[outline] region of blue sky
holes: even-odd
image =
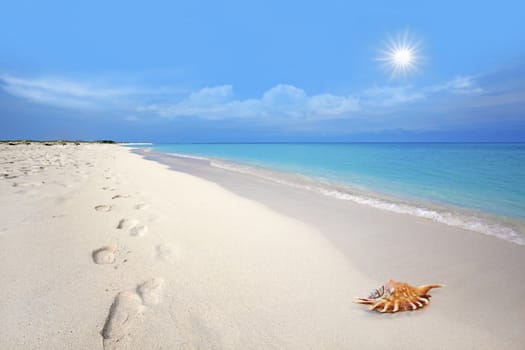
[[[0,3],[0,138],[112,139],[134,141],[177,142],[372,141],[525,141],[525,26],[522,19],[525,7],[524,1],[437,1],[432,4],[419,1],[287,1],[143,1],[85,1],[18,1]],[[404,76],[393,76],[378,60],[389,41],[407,33],[410,43],[418,43],[418,72]]]

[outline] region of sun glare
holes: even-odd
[[[411,64],[412,58],[412,54],[410,50],[406,49],[398,49],[400,50],[395,51],[393,55],[393,58],[397,65],[403,66]]]
[[[381,56],[376,59],[382,62],[385,69],[390,72],[391,78],[407,77],[409,75],[416,72],[420,63],[421,59],[419,54],[420,46],[419,42],[412,40],[408,31],[405,31],[404,33],[394,38],[390,37],[384,48],[380,50]]]

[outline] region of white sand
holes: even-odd
[[[363,296],[379,284],[375,276],[360,266],[360,247],[354,247],[356,259],[324,235],[320,228],[275,211],[274,207],[241,197],[209,181],[171,170],[114,145],[14,146],[0,145],[0,177],[0,316],[0,349],[340,349],[344,348],[455,349],[524,348],[525,301],[515,297],[524,291],[522,278],[509,295],[515,273],[523,271],[525,256],[523,249],[496,243],[496,259],[506,259],[505,252],[510,251],[518,266],[509,266],[508,276],[497,279],[502,290],[466,292],[457,274],[477,280],[495,280],[494,272],[477,270],[475,260],[446,268],[450,280],[428,280],[432,274],[408,281],[415,284],[446,283],[448,288],[432,291],[432,303],[422,311],[383,315],[367,312],[365,307],[352,303],[352,296]],[[484,320],[468,319],[462,312],[462,306],[472,300],[489,305],[486,318],[494,317],[507,331],[487,328]],[[377,240],[373,225],[354,227],[356,242],[371,250],[367,236]],[[423,226],[408,216],[389,214],[392,220],[412,234]],[[375,253],[392,254],[396,269],[403,265],[400,257],[386,246],[377,246]],[[514,299],[501,305],[515,307],[507,312],[495,306],[508,295]],[[373,219],[385,214],[371,208],[359,208]],[[441,225],[432,223],[430,230],[452,230]],[[395,243],[402,245],[409,237],[404,235]],[[434,233],[425,239],[441,240]],[[464,245],[476,240],[459,240]],[[451,248],[452,254],[461,254],[457,249]],[[464,284],[475,285],[467,279]]]

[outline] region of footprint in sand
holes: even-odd
[[[111,205],[98,205],[93,208],[97,211],[102,211],[107,212],[111,211],[112,208]]]
[[[143,283],[137,287],[137,293],[141,298],[144,305],[149,306],[153,306],[159,304],[161,300],[162,295],[162,291],[164,283],[164,279],[160,278],[154,278]]]
[[[112,197],[113,201],[115,199],[128,198],[131,196],[127,195],[118,194]]]
[[[149,206],[149,204],[144,203],[140,203],[134,206],[135,211],[136,210],[140,210],[147,209]]]
[[[104,349],[111,349],[114,344],[127,335],[133,323],[137,317],[143,310],[142,299],[135,293],[127,291],[119,293],[115,298],[112,304],[103,329],[101,334],[103,338],[103,343]]]
[[[116,228],[119,229],[129,229],[134,226],[138,224],[139,222],[138,220],[128,219],[125,218],[120,220]]]
[[[165,261],[177,256],[178,254],[178,249],[172,246],[168,246],[164,244],[160,244],[155,247],[156,255],[156,257],[161,260]]]
[[[129,230],[130,235],[132,236],[136,236],[140,237],[145,235],[147,233],[148,229],[149,228],[145,225],[140,224],[133,227]]]
[[[148,231],[148,227],[146,225],[142,224],[137,220],[131,219],[121,219],[117,225],[117,229],[128,230],[130,235],[132,236],[136,236],[140,237],[145,235]]]
[[[92,256],[93,260],[96,264],[113,264],[115,261],[115,257],[116,247],[114,246],[106,246],[101,248],[100,248],[92,252]]]
[[[148,306],[153,306],[160,303],[164,281],[162,278],[154,278],[139,285],[136,289],[136,293],[128,291],[120,292],[115,298],[112,304],[103,329],[101,333],[103,340],[104,349],[110,349],[124,337],[128,334],[135,320]]]

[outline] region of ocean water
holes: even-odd
[[[349,200],[384,209],[422,217],[499,237],[525,246],[525,144],[395,143],[310,144],[157,144],[150,146],[156,152],[182,156],[209,159],[212,166],[263,177],[270,180],[315,191],[344,200]]]

